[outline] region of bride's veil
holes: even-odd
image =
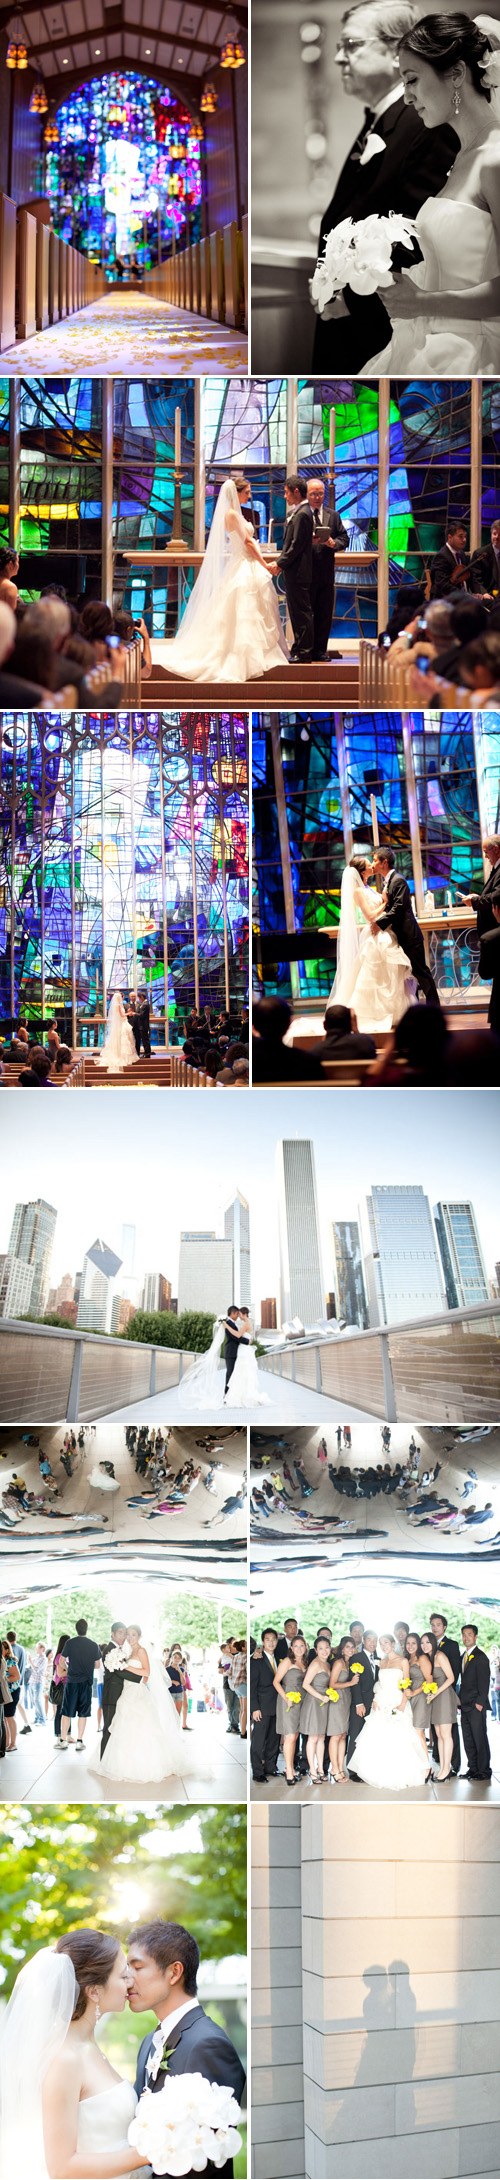
[[[212,1341],[209,1350],[202,1354],[180,1386],[179,1393],[179,1404],[183,1407],[203,1409],[204,1405],[215,1407],[220,1405],[222,1374],[220,1370],[220,1356],[225,1334],[225,1326],[222,1319],[216,1318]]]
[[[340,919],[337,935],[337,960],[336,975],[328,1004],[344,1004],[344,993],[347,1001],[351,994],[353,974],[360,946],[360,933],[356,918],[355,891],[360,885],[360,874],[353,867],[347,866],[343,873],[341,887]]]
[[[121,1018],[120,1007],[121,994],[117,991],[112,995],[108,1008],[103,1040],[103,1048],[111,1043],[115,1039],[119,1039]]]
[[[480,63],[480,70],[491,93],[491,109],[500,125],[500,22],[489,15],[485,14],[474,18],[475,28],[486,38],[491,49],[484,62]]]
[[[73,2015],[78,1989],[74,1968],[69,1955],[45,1948],[32,1958],[19,1975],[0,2027],[0,2180],[43,2180],[47,2172],[43,2139],[42,2086],[49,2067],[64,2043]]]
[[[214,615],[219,616],[221,612],[223,587],[234,565],[234,553],[239,549],[242,556],[245,551],[245,545],[234,532],[231,537],[226,526],[228,511],[240,513],[238,494],[233,480],[229,477],[222,484],[213,516],[203,563],[188,600],[175,641],[176,647],[189,648],[195,637],[197,656],[204,650],[204,631],[207,645],[213,638]],[[169,650],[169,668],[173,649],[172,643]]]

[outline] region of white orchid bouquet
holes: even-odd
[[[200,2072],[171,2075],[167,2073],[160,2091],[144,2090],[128,2133],[129,2144],[149,2159],[156,2174],[172,2176],[176,2180],[191,2172],[204,2172],[210,2160],[218,2170],[240,2150],[243,2141],[236,2124],[241,2118],[240,2108],[229,2086],[207,2081]]]
[[[372,215],[355,222],[348,216],[326,236],[323,254],[319,257],[310,286],[311,300],[321,314],[327,304],[349,287],[356,295],[369,296],[394,283],[394,273],[418,262],[422,256],[415,223],[402,215],[392,212],[387,215]]]
[[[126,1640],[120,1647],[114,1646],[109,1650],[104,1661],[105,1670],[112,1671],[124,1669],[132,1653],[132,1647]]]

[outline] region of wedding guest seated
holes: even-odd
[[[13,1057],[27,1057],[29,1044],[28,1030],[26,1024],[20,1021],[16,1030],[12,1034],[10,1049],[10,1055]]]
[[[0,601],[0,709],[35,709],[45,702],[45,693],[39,680],[26,670],[22,675],[18,660],[13,667],[17,635],[16,620],[10,606]]]
[[[356,1014],[353,1009],[343,1005],[327,1006],[324,1018],[325,1038],[319,1041],[312,1049],[311,1057],[320,1061],[376,1057],[376,1046],[373,1037],[369,1034],[358,1030]]]
[[[0,582],[0,601],[6,603],[16,615],[19,600],[17,586],[7,578],[3,578]]]
[[[445,543],[435,556],[431,564],[431,598],[449,597],[464,580],[464,569],[468,573],[466,556],[467,530],[464,521],[457,517],[452,517],[448,525]]]
[[[458,597],[452,608],[450,615],[450,640],[443,648],[441,642],[437,643],[434,660],[434,674],[454,686],[460,678],[458,667],[463,649],[489,627],[489,615],[486,607],[481,599],[467,595]]]
[[[65,1044],[60,1044],[55,1059],[55,1076],[60,1075],[72,1061],[72,1053],[70,1048]]]
[[[459,664],[458,683],[474,693],[474,709],[489,708],[493,701],[497,706],[500,702],[500,632],[491,629],[472,642],[462,651]]]
[[[378,636],[379,645],[384,644],[384,638],[389,636],[391,648],[399,635],[415,623],[425,604],[426,597],[425,586],[421,584],[401,584],[396,591],[396,600],[385,630]]]
[[[5,547],[0,548],[0,580],[9,580],[17,584],[17,578],[19,570],[19,555],[16,549],[9,544]]]
[[[249,1066],[248,1059],[239,1058],[235,1060],[233,1067],[233,1075],[236,1087],[241,1087],[248,1086],[249,1080]]]
[[[234,1086],[235,1078],[231,1069],[225,1067],[217,1073],[215,1080],[217,1088],[224,1088]]]
[[[367,1078],[367,1083],[388,1086],[419,1083],[427,1085],[441,1084],[449,1080],[450,1048],[452,1042],[443,1013],[438,1007],[411,1006],[394,1027],[385,1046],[378,1056]]]
[[[254,1002],[253,1021],[254,1034],[252,1045],[252,1072],[254,1084],[320,1081],[322,1073],[320,1062],[307,1053],[297,1051],[283,1042],[292,1020],[292,1012],[287,1002],[277,997],[268,996]]]
[[[18,1080],[21,1087],[51,1087],[50,1079],[52,1071],[52,1061],[49,1053],[41,1047],[33,1047],[30,1052],[30,1063],[29,1067],[21,1071]]]

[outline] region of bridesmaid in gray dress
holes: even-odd
[[[337,1702],[329,1701],[326,1722],[326,1730],[329,1735],[329,1754],[330,1766],[328,1775],[329,1781],[339,1784],[347,1783],[344,1768],[345,1751],[352,1696],[355,1681],[349,1671],[350,1661],[355,1652],[355,1645],[350,1637],[344,1637],[334,1651],[329,1680],[330,1687],[338,1691]]]
[[[408,1635],[405,1647],[404,1656],[405,1669],[411,1681],[410,1701],[414,1728],[418,1734],[425,1753],[429,1760],[429,1766],[426,1782],[431,1779],[433,1775],[425,1729],[429,1729],[432,1719],[432,1705],[422,1692],[423,1682],[431,1677],[430,1658],[422,1652],[422,1639],[419,1633],[411,1631]]]
[[[440,1763],[440,1768],[434,1775],[438,1782],[445,1782],[450,1778],[453,1747],[452,1728],[457,1719],[458,1707],[452,1668],[448,1659],[442,1651],[438,1650],[435,1637],[426,1632],[421,1639],[422,1653],[428,1658],[432,1656],[432,1678],[438,1685],[438,1694],[433,1698],[431,1708],[431,1720],[437,1735]]]
[[[283,1738],[283,1752],[288,1786],[292,1786],[297,1782],[294,1767],[295,1750],[298,1737],[303,1730],[301,1721],[302,1707],[302,1689],[308,1654],[308,1646],[304,1637],[299,1635],[289,1644],[288,1654],[280,1662],[274,1678],[274,1686],[277,1692],[276,1730]]]
[[[311,1784],[323,1784],[324,1743],[328,1710],[328,1704],[325,1700],[329,1679],[331,1645],[329,1637],[318,1637],[313,1656],[305,1674],[303,1688],[301,1731],[307,1735],[307,1757],[309,1766],[308,1779]]]

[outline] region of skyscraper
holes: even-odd
[[[279,1141],[276,1154],[280,1258],[280,1298],[281,1324],[297,1316],[307,1328],[325,1317],[326,1303],[322,1264],[313,1143],[310,1139],[293,1138]]]
[[[277,1316],[276,1299],[273,1297],[268,1297],[261,1301],[261,1310],[260,1321],[262,1330],[275,1330],[277,1326]]]
[[[229,1238],[217,1238],[214,1232],[199,1232],[187,1231],[180,1234],[178,1314],[190,1309],[222,1314],[235,1298],[232,1292],[233,1264],[233,1245]]]
[[[454,1309],[490,1300],[490,1291],[473,1207],[470,1202],[439,1202],[434,1208],[434,1219],[445,1284],[448,1307]]]
[[[13,1319],[27,1315],[30,1309],[34,1272],[34,1268],[22,1260],[14,1257],[10,1254],[0,1255],[0,1317]]]
[[[373,1187],[366,1203],[367,1238],[364,1256],[364,1266],[371,1324],[392,1323],[444,1312],[447,1306],[443,1286],[438,1248],[428,1200],[421,1185],[393,1186]]]
[[[142,1309],[149,1312],[169,1312],[171,1300],[171,1284],[160,1272],[149,1272],[144,1275],[141,1300]]]
[[[86,1253],[83,1262],[77,1320],[78,1328],[106,1332],[110,1327],[114,1280],[121,1267],[121,1259],[99,1237]]]
[[[250,1250],[250,1224],[248,1204],[237,1189],[234,1199],[225,1212],[224,1227],[225,1237],[231,1240],[233,1248],[233,1273],[232,1298],[235,1303],[249,1307],[251,1296]]]
[[[26,1203],[16,1204],[12,1225],[8,1255],[34,1267],[29,1306],[30,1313],[35,1317],[43,1317],[47,1302],[50,1285],[50,1272],[54,1237],[57,1219],[57,1210],[41,1199]]]
[[[344,1318],[348,1324],[366,1328],[369,1322],[364,1277],[359,1224],[355,1221],[343,1222],[333,1222],[331,1228],[334,1263],[336,1314],[338,1318]]]
[[[136,1232],[135,1226],[130,1224],[123,1224],[121,1240],[122,1258],[122,1268],[126,1277],[133,1277],[135,1264]]]

